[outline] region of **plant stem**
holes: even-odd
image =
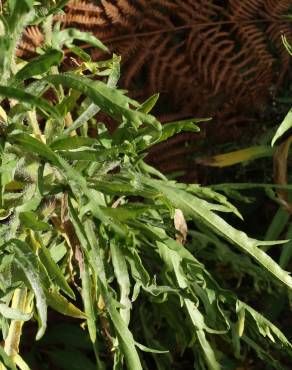
[[[27,364],[25,362],[20,355],[17,354],[15,357],[15,362],[19,369],[22,370],[31,370]]]
[[[23,321],[13,320],[12,319],[9,329],[7,338],[5,340],[4,350],[13,360],[19,351],[19,347],[20,339],[22,331]],[[27,311],[26,310],[27,294],[27,288],[19,288],[15,290],[13,297],[11,307],[19,310],[23,312]]]

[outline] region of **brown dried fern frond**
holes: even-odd
[[[214,116],[220,123],[215,131],[217,135],[222,126],[226,127],[225,132],[233,133],[228,139],[235,139],[238,133],[237,127],[256,114],[262,114],[265,105],[271,96],[271,92],[278,92],[288,71],[291,60],[282,43],[280,35],[284,34],[292,43],[292,23],[285,16],[291,13],[291,0],[227,0],[223,2],[219,0],[103,0],[99,1],[85,0],[68,2],[64,15],[58,15],[55,21],[61,21],[63,27],[73,26],[83,30],[92,32],[110,47],[112,51],[122,56],[122,77],[121,86],[128,89],[133,96],[142,100],[152,94],[159,92],[160,98],[156,113],[178,114],[183,118],[194,116]],[[40,37],[38,29],[34,28],[27,31],[20,46],[20,54],[32,53]],[[171,145],[178,156],[182,155],[186,138],[181,141],[179,134]],[[102,56],[98,49],[89,49],[94,60]],[[241,116],[242,111],[247,113],[244,121]],[[186,167],[189,172],[189,166],[186,162]],[[159,167],[158,156],[156,162]]]
[[[256,111],[264,102],[271,84],[276,82],[277,75],[275,69],[277,56],[282,60],[281,76],[287,71],[289,59],[281,43],[281,33],[285,32],[288,37],[292,36],[291,24],[283,17],[290,12],[291,0],[228,0],[222,5],[222,1],[214,0],[103,0],[97,2],[86,0],[79,1],[75,0],[69,2],[64,15],[59,15],[55,18],[63,23],[63,27],[72,26],[91,31],[109,45],[113,51],[122,55],[123,69],[123,86],[134,92],[143,90],[145,96],[159,91],[170,103],[176,113],[193,104],[192,114],[206,113],[199,109],[198,98],[207,100],[224,94],[226,100],[233,100],[233,106],[254,107]],[[33,35],[30,43],[26,36],[20,48],[32,51],[35,43]],[[100,58],[100,51],[91,50],[94,59]],[[276,53],[271,51],[271,43]],[[210,114],[217,113],[211,109]]]

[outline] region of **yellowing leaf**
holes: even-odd
[[[223,154],[216,155],[211,157],[199,158],[196,161],[197,163],[208,166],[217,167],[226,167],[241,163],[250,160],[263,157],[268,157],[273,155],[273,149],[268,146],[255,146]]]
[[[7,115],[4,109],[0,106],[0,120],[4,120],[2,121],[7,122]]]
[[[86,314],[70,302],[63,296],[60,294],[56,292],[50,291],[46,291],[45,294],[46,294],[46,298],[48,305],[58,312],[66,316],[72,317],[74,318],[85,319],[87,318]]]

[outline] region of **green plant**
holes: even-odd
[[[83,348],[84,352],[69,344],[84,333],[68,323],[68,337],[62,340],[70,349],[48,351],[43,354],[42,366],[65,369],[85,366],[89,369],[126,368],[133,370],[181,368],[177,362],[183,353],[188,353],[189,360],[198,369],[234,368],[245,362],[247,348],[251,348],[263,361],[276,368],[286,368],[268,351],[272,346],[277,353],[291,353],[291,344],[280,330],[232,291],[225,288],[225,275],[218,280],[212,268],[206,268],[203,262],[209,262],[208,250],[216,261],[224,260],[235,274],[245,274],[251,277],[258,292],[292,287],[292,277],[259,247],[284,243],[255,240],[230,225],[216,212],[225,212],[241,217],[236,208],[229,203],[226,197],[211,189],[172,181],[143,161],[149,147],[181,131],[198,131],[197,120],[173,122],[162,126],[150,112],[157,99],[155,95],[142,104],[134,101],[116,87],[119,76],[119,58],[115,55],[108,60],[93,63],[75,40],[84,41],[107,52],[106,47],[91,35],[74,30],[61,30],[51,24],[52,16],[66,1],[37,3],[27,0],[20,3],[11,0],[4,3],[0,42],[3,52],[0,61],[1,126],[0,201],[0,314],[4,348],[0,347],[2,369],[29,369],[27,363],[35,364],[24,352],[18,353],[23,329],[37,325],[36,340],[40,340],[47,330],[48,309],[76,319],[76,327],[81,323],[87,328],[92,346],[91,354],[87,357],[88,341]],[[15,51],[23,28],[32,23],[42,24],[46,36],[37,58],[28,62],[15,59]],[[58,69],[62,61],[64,45],[81,59],[76,69],[68,73],[60,73]],[[111,135],[104,124],[95,118],[99,110],[118,122],[118,127]]]

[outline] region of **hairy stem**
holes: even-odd
[[[43,25],[44,36],[45,40],[45,44],[47,45],[51,45],[52,43],[52,31],[53,19],[53,15],[49,15],[45,21]]]

